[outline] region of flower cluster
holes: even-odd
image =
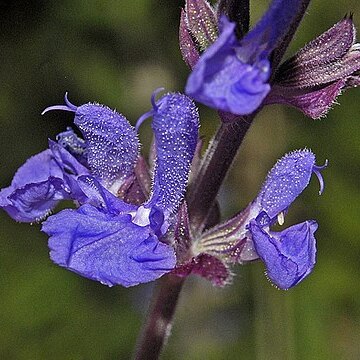
[[[300,0],[288,1],[274,0],[267,11],[253,29],[239,38],[237,30],[239,26],[220,11],[217,18],[209,9],[208,3],[204,0],[189,0],[186,13],[182,13],[182,20],[180,24],[180,42],[183,58],[193,70],[188,79],[186,87],[186,93],[203,104],[233,115],[245,115],[253,113],[262,105],[280,103],[295,107],[311,118],[318,118],[325,115],[343,89],[355,87],[359,84],[360,58],[360,45],[356,43],[356,30],[351,17],[346,17],[312,41],[277,69],[273,68],[272,59],[276,49],[286,37],[296,18],[303,12],[306,1]],[[208,24],[208,28],[194,30],[194,12],[207,19],[202,22]],[[214,31],[209,30],[219,27],[219,37],[214,41]],[[205,43],[209,45],[206,51],[199,57]],[[222,116],[222,120],[234,119],[234,116]]]
[[[319,179],[320,195],[325,187],[321,172],[326,166],[317,166],[313,152],[307,149],[293,151],[281,158],[270,171],[259,193],[249,205],[229,220],[199,229],[187,206],[187,188],[197,181],[197,166],[206,167],[207,160],[201,160],[198,112],[193,99],[218,110],[222,121],[232,121],[240,116],[253,114],[266,104],[282,103],[296,107],[312,118],[323,117],[342,89],[359,84],[360,56],[359,45],[355,43],[355,30],[351,17],[346,17],[279,66],[280,59],[308,4],[305,0],[273,0],[268,10],[252,30],[248,31],[248,7],[234,9],[235,1],[220,0],[216,11],[206,0],[187,0],[180,21],[180,46],[183,57],[192,70],[186,85],[185,93],[168,93],[156,99],[159,89],[151,97],[152,109],[139,118],[135,129],[123,115],[95,102],[75,107],[65,96],[65,105],[49,106],[42,114],[56,110],[73,111],[76,131],[70,128],[56,136],[56,141],[50,140],[48,149],[30,158],[16,173],[11,184],[0,191],[0,205],[14,220],[22,222],[43,222],[42,231],[49,235],[50,258],[57,264],[83,276],[110,286],[117,285],[130,286],[154,280],[169,272],[181,277],[197,274],[222,287],[232,279],[232,265],[261,259],[265,265],[268,278],[281,289],[290,289],[309,275],[316,262],[316,241],[314,235],[318,227],[316,220],[308,220],[279,231],[272,230],[275,224],[283,225],[289,207],[308,185],[313,174]],[[141,155],[137,131],[143,121],[151,117],[154,140],[153,161],[148,163]],[[50,215],[61,200],[71,200],[75,206]]]
[[[318,226],[315,220],[310,220],[292,226],[279,232],[271,231],[270,227],[276,223],[283,225],[285,215],[292,202],[298,197],[307,186],[313,173],[318,177],[320,184],[320,195],[325,187],[320,171],[327,166],[319,167],[315,165],[315,155],[310,151],[306,149],[295,151],[286,155],[278,161],[269,173],[257,197],[242,211],[229,220],[206,231],[197,239],[193,243],[192,252],[199,255],[205,253],[222,260],[224,267],[221,274],[214,274],[211,280],[216,284],[223,285],[230,281],[232,275],[229,269],[230,265],[237,262],[244,263],[261,258],[266,266],[268,276],[274,284],[283,289],[287,289],[295,285],[307,276],[311,271],[315,263],[316,247],[314,234]]]
[[[154,280],[174,268],[176,261],[173,247],[159,240],[167,231],[171,220],[184,195],[191,163],[197,143],[199,122],[197,111],[191,99],[182,94],[170,93],[157,100],[153,99],[152,126],[155,138],[156,157],[151,193],[149,197],[142,183],[149,171],[139,157],[139,143],[135,130],[123,116],[102,105],[91,103],[76,107],[65,98],[66,105],[48,107],[43,113],[52,110],[64,110],[76,113],[74,121],[84,138],[79,138],[72,129],[58,135],[57,142],[49,140],[49,149],[29,159],[17,172],[10,186],[0,191],[0,205],[15,220],[28,222],[39,221],[49,214],[59,200],[71,199],[78,205],[78,209],[66,209],[48,218],[43,224],[42,230],[50,236],[49,243],[51,259],[56,263],[88,278],[99,281],[110,286],[117,284],[130,286]],[[134,199],[132,203],[119,198],[121,192],[126,193],[126,197]],[[137,164],[138,168],[136,179],[134,175]]]

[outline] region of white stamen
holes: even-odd
[[[285,213],[281,212],[277,215],[277,219],[278,223],[280,226],[284,224],[284,214]]]
[[[142,226],[146,226],[150,224],[149,216],[150,212],[151,209],[146,208],[142,206],[140,206],[133,217],[132,222],[137,225]]]

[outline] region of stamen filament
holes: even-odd
[[[67,105],[56,105],[45,108],[41,114],[42,115],[43,115],[49,111],[58,110],[73,112],[75,112],[77,111],[77,107],[68,100],[68,92],[66,92],[64,97],[65,103]]]
[[[281,212],[277,215],[277,220],[279,225],[282,226],[284,223],[284,214],[285,213]]]
[[[320,171],[326,168],[328,164],[328,160],[326,160],[324,165],[322,166],[318,166],[314,165],[313,170],[313,171],[316,175],[319,181],[320,186],[319,195],[321,195],[323,193],[324,189],[324,181],[322,175]]]

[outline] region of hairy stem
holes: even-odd
[[[137,360],[154,360],[158,359],[161,351],[169,336],[171,331],[172,321],[176,306],[185,278],[181,278],[171,274],[167,274],[160,279],[154,291],[152,303],[150,307],[146,323],[144,325],[143,331],[138,342],[134,359]]]
[[[236,121],[229,123],[222,123],[220,127],[211,142],[203,158],[198,174],[191,187],[187,198],[189,212],[192,225],[200,232],[204,229],[209,211],[213,206],[220,187],[249,128],[252,122],[254,116],[240,116]]]

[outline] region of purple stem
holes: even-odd
[[[228,123],[222,123],[216,134],[211,141],[209,146],[203,158],[199,172],[197,176],[189,190],[187,201],[192,226],[197,232],[201,232],[207,225],[207,220],[210,210],[214,206],[215,200],[221,185],[247,132],[250,127],[255,114],[247,116],[239,116],[234,122]]]
[[[147,319],[137,345],[134,360],[154,360],[158,359],[163,346],[170,335],[173,317],[178,299],[185,279],[168,273],[159,280],[154,291],[152,303],[149,310]]]

